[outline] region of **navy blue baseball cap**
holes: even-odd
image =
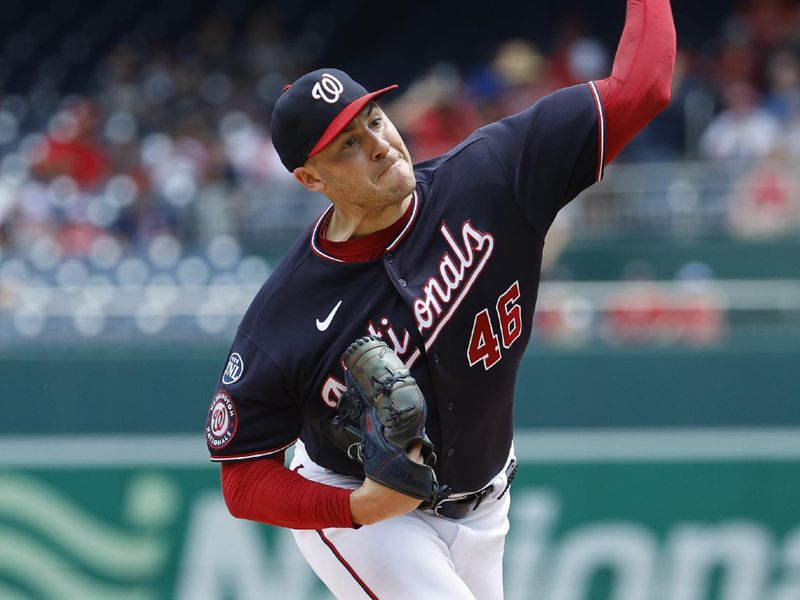
[[[271,120],[271,135],[273,143],[283,164],[290,172],[304,164],[308,158],[313,156],[325,148],[369,102],[397,88],[395,84],[370,93],[343,71],[331,68],[324,68],[305,74],[286,88],[275,104]]]

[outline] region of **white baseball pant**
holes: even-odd
[[[501,600],[503,596],[502,564],[505,538],[509,528],[508,515],[510,492],[497,499],[506,487],[505,470],[492,480],[493,490],[480,506],[462,519],[452,520],[437,516],[430,511],[415,510],[408,514],[356,529],[332,528],[320,530],[292,530],[295,540],[312,569],[339,600],[373,599],[388,600],[443,600]],[[330,485],[354,489],[361,485],[361,480],[325,469],[310,460],[302,443],[298,441],[291,467],[308,479]]]

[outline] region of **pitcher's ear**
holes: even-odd
[[[307,163],[306,165],[296,168],[292,173],[295,179],[302,185],[311,191],[322,192],[324,185],[315,169]]]

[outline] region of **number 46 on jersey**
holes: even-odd
[[[499,337],[495,332],[489,308],[485,308],[475,315],[466,355],[471,367],[482,361],[484,369],[488,370],[502,359],[502,348],[509,349],[514,342],[518,339],[522,331],[522,309],[518,302],[520,297],[519,281],[515,281],[509,288],[498,297],[493,311],[496,315],[499,326]]]

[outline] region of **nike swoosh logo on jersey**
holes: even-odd
[[[340,300],[333,309],[324,321],[316,320],[316,325],[319,331],[323,332],[327,330],[340,306],[342,304],[342,300]]]

